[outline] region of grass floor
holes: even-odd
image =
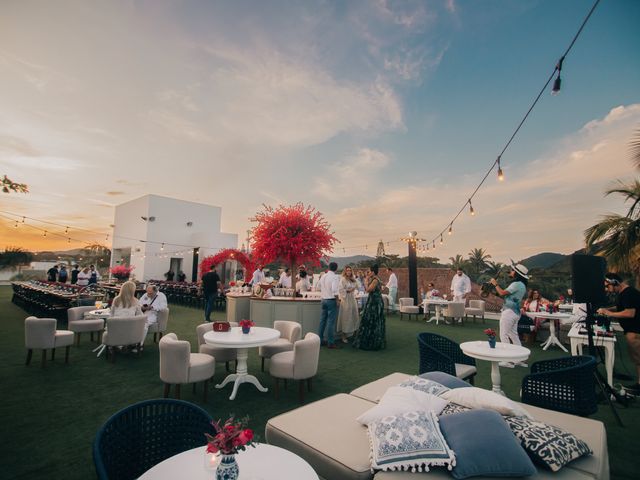
[[[94,346],[84,334],[79,348],[72,347],[69,365],[65,365],[63,349],[44,369],[40,368],[40,356],[36,351],[31,366],[25,366],[24,327],[25,312],[11,303],[11,287],[4,286],[0,288],[0,383],[1,393],[0,422],[1,428],[0,479],[95,479],[91,450],[94,435],[106,419],[121,408],[142,400],[161,397],[163,388],[159,375],[159,348],[149,339],[140,359],[134,355],[119,355],[115,364],[107,362],[104,357],[97,358],[91,351]],[[321,349],[319,373],[314,380],[314,391],[307,395],[307,403],[341,392],[348,392],[363,384],[393,372],[418,373],[417,332],[432,330],[458,341],[483,338],[481,323],[459,326],[435,325],[391,315],[387,319],[388,348],[384,351],[368,352],[345,348],[338,350]],[[276,400],[272,392],[260,393],[251,385],[243,384],[235,401],[229,401],[231,385],[222,390],[211,389],[206,405],[202,400],[202,390],[193,395],[191,388],[182,388],[182,399],[202,405],[215,418],[225,418],[232,413],[241,416],[250,415],[253,429],[262,434],[268,418],[297,407],[297,387],[291,386]],[[606,423],[612,479],[635,479],[640,453],[639,401],[627,408],[616,407],[626,427],[618,427],[608,406],[603,403],[593,417]],[[197,344],[194,327],[203,319],[202,311],[172,305],[168,330],[191,342],[194,352]],[[503,388],[509,398],[519,399],[520,383],[528,368],[502,369]],[[257,349],[252,349],[249,356],[249,371],[257,376],[265,386],[273,386],[268,373],[261,373]],[[490,388],[490,365],[479,360],[475,386]],[[545,352],[535,345],[529,362],[565,355],[558,348]],[[624,352],[615,359],[619,371],[630,364]],[[215,376],[216,383],[225,377],[224,365],[218,364]],[[225,313],[215,312],[214,317],[221,320]],[[496,327],[496,322],[487,321],[491,326]]]

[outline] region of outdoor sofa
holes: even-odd
[[[390,386],[397,385],[411,376],[403,373],[394,373],[355,389],[349,394],[337,394],[272,418],[267,422],[265,434],[268,443],[287,449],[305,459],[323,480],[394,480],[453,479],[443,468],[433,468],[427,473],[413,473],[406,471],[371,471],[370,456],[370,446],[366,427],[357,422],[356,418],[374,406]],[[537,473],[524,478],[539,480],[547,479],[580,480],[598,479],[609,480],[609,463],[605,428],[602,422],[586,418],[565,414],[518,403],[536,419],[574,434],[589,445],[594,454],[573,461],[556,472],[537,468]],[[496,478],[492,477],[473,477],[479,479]],[[495,455],[499,456],[501,452],[496,450]]]

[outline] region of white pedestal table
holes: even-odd
[[[424,318],[426,319],[426,313],[428,310],[428,305],[432,304],[435,305],[435,316],[431,317],[427,322],[428,323],[435,321],[437,326],[441,318],[441,311],[442,307],[448,305],[450,302],[447,300],[439,298],[426,298],[422,303],[425,314]]]
[[[525,312],[527,316],[532,319],[539,318],[550,320],[550,332],[549,337],[542,345],[543,350],[547,350],[551,345],[555,345],[561,348],[564,352],[569,352],[562,344],[556,335],[555,320],[564,321],[568,321],[572,319],[572,315],[567,313],[562,313],[558,312],[554,313],[544,312]]]

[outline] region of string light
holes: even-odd
[[[443,242],[443,237],[441,233],[440,238],[440,243],[442,246]]]
[[[163,251],[164,249],[165,244],[163,243],[162,242],[161,249],[159,250]]]
[[[434,239],[432,246],[432,247],[435,251],[436,246],[435,241]]]
[[[18,228],[19,224],[18,225],[18,220],[16,220],[15,227],[16,228]]]
[[[556,66],[557,74],[557,75],[554,81],[551,93],[553,95],[557,95],[560,93],[561,85],[561,76],[560,76],[564,59],[564,56],[559,59],[559,60]]]
[[[452,235],[452,224],[450,224],[448,231],[448,235]]]
[[[469,206],[470,214],[471,216],[475,216],[475,211],[471,202],[471,199],[469,199]]]
[[[503,171],[501,167],[501,156],[498,156],[497,161],[498,170],[497,173],[497,177],[499,181],[504,181],[504,176]]]
[[[47,235],[47,230],[44,230],[44,232],[43,236],[46,237]]]
[[[67,225],[65,228],[65,233],[64,231],[65,234],[69,232],[68,231],[69,227]]]

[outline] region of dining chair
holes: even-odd
[[[166,331],[168,326],[169,314],[169,308],[162,310],[157,311],[157,323],[149,325],[148,334],[153,332],[153,339],[154,343],[157,343],[157,334],[161,338]]]
[[[422,332],[417,335],[419,350],[419,374],[436,371],[444,372],[467,381],[473,385],[475,376],[477,372],[475,359],[464,354],[460,348],[459,344],[448,338],[434,333],[426,332]]]
[[[204,401],[207,401],[208,380],[213,377],[215,370],[215,359],[210,355],[202,353],[191,353],[191,346],[189,342],[184,340],[179,340],[175,332],[164,335],[159,344],[160,356],[160,378],[164,384],[164,397],[169,397],[171,385],[175,385],[175,393],[177,398],[180,398],[180,385],[192,383],[195,392],[195,384],[200,381],[204,382]]]
[[[485,308],[486,302],[483,300],[469,300],[469,307],[465,308],[465,320],[469,316],[473,316],[474,324],[476,321],[476,317],[481,317],[483,323],[485,323]]]
[[[183,452],[206,444],[205,432],[213,435],[212,417],[203,409],[193,403],[172,399],[155,399],[140,402],[129,406],[112,415],[98,431],[93,443],[93,458],[98,480],[130,480],[137,479],[149,469],[168,458]]]
[[[443,317],[452,319],[452,325],[456,325],[456,319],[460,319],[457,321],[461,324],[465,316],[465,302],[449,302],[443,312]]]
[[[304,400],[304,384],[306,379],[309,393],[312,388],[312,377],[317,374],[320,349],[320,338],[317,334],[308,332],[303,339],[295,342],[292,351],[288,351],[275,354],[271,357],[269,365],[269,371],[275,382],[275,397],[279,398],[279,380],[284,378],[285,388],[288,379],[299,381],[299,400],[301,404]]]
[[[30,364],[34,349],[42,349],[42,357],[41,366],[44,367],[46,363],[46,351],[51,348],[51,360],[53,361],[55,357],[55,349],[59,347],[65,347],[65,363],[68,363],[70,346],[74,343],[74,334],[71,330],[56,330],[57,320],[52,318],[39,318],[31,316],[25,319],[25,346],[27,350],[26,366]]]
[[[106,347],[106,358],[114,363],[116,359],[116,354],[119,349],[115,347],[132,347],[136,349],[139,356],[140,355],[145,325],[147,320],[146,315],[128,317],[111,317],[106,319],[106,328],[102,337],[102,342]]]
[[[398,299],[399,305],[400,319],[402,319],[403,314],[409,315],[409,319],[411,319],[411,315],[415,315],[417,319],[420,311],[420,307],[414,305],[414,299],[409,297],[407,297]]]
[[[273,328],[280,332],[280,337],[273,343],[259,347],[258,354],[261,358],[261,368],[264,373],[265,358],[270,358],[275,354],[292,350],[296,341],[300,340],[301,336],[301,326],[298,322],[290,321],[283,321],[279,320],[273,322]]]
[[[230,372],[229,362],[235,361],[237,370],[237,349],[231,348],[216,347],[212,345],[207,344],[204,339],[204,334],[213,330],[213,322],[206,322],[196,327],[196,331],[198,340],[198,349],[199,353],[206,354],[214,357],[216,363],[225,363],[226,372]],[[230,327],[238,327],[238,322],[229,322]]]
[[[104,328],[105,321],[101,318],[85,318],[84,315],[89,312],[95,310],[95,306],[82,306],[78,307],[72,307],[67,310],[67,316],[68,324],[67,329],[75,333],[76,346],[79,346],[81,333],[89,331],[91,340],[93,340],[94,333],[97,333],[98,341],[100,341],[100,335]]]

